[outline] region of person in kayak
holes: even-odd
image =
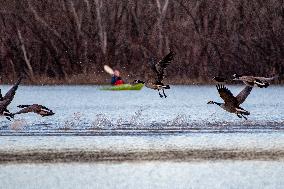
[[[113,75],[111,79],[111,84],[114,85],[119,85],[124,84],[124,82],[120,76],[120,72],[117,70],[115,70]]]

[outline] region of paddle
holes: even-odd
[[[104,65],[104,68],[105,72],[106,72],[111,75],[115,74],[114,73],[113,69],[108,66],[109,65]]]

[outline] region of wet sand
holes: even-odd
[[[15,163],[48,163],[71,162],[125,162],[130,161],[134,162],[145,161],[174,161],[179,162],[202,161],[229,160],[267,160],[272,161],[277,160],[284,161],[284,145],[282,133],[224,133],[216,134],[208,133],[193,133],[189,134],[176,135],[134,136],[41,136],[2,136],[0,139],[0,164]]]
[[[97,151],[72,150],[72,149],[58,151],[50,149],[50,150],[13,151],[0,151],[0,163],[48,163],[71,162],[113,162],[136,161],[175,161],[179,162],[194,161],[201,161],[232,160],[267,160],[271,161],[280,160],[284,160],[284,150],[278,149],[280,150],[258,150],[220,149],[211,149],[173,150],[163,150],[157,151],[158,150],[149,151],[113,151],[109,150]]]

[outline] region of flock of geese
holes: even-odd
[[[269,78],[261,77],[247,76],[243,76],[236,74],[234,74],[232,79],[231,80],[241,81],[245,84],[245,88],[236,96],[234,96],[228,88],[227,88],[222,84],[218,84],[216,85],[218,92],[220,96],[224,101],[224,103],[220,103],[212,101],[210,101],[206,104],[215,104],[219,106],[226,111],[232,113],[236,114],[239,118],[243,118],[247,120],[247,115],[251,115],[249,114],[251,113],[245,110],[241,107],[240,106],[246,99],[250,93],[252,91],[253,87],[266,88],[270,85],[269,81],[271,81],[277,78],[278,76],[273,77]],[[219,77],[214,77],[213,80],[217,81],[215,82],[223,83],[230,80],[223,78]]]
[[[7,108],[13,100],[19,85],[22,79],[22,77],[21,76],[18,80],[10,90],[3,96],[2,97],[1,88],[0,91],[0,115],[7,116],[5,117],[9,120],[11,120],[12,117],[13,119],[15,115],[20,114],[32,112],[36,113],[44,117],[45,116],[55,115],[54,114],[54,112],[46,107],[38,104],[26,105],[18,105],[17,107],[22,109],[17,112],[13,113],[11,113]]]
[[[232,113],[236,114],[239,118],[243,118],[247,120],[247,115],[250,115],[250,112],[245,110],[240,106],[246,99],[252,90],[253,87],[267,88],[271,84],[268,82],[277,78],[278,76],[273,77],[269,78],[263,77],[245,76],[234,74],[232,79],[228,79],[217,76],[212,79],[218,83],[216,86],[218,92],[220,96],[224,101],[223,103],[219,103],[214,101],[210,101],[206,104],[215,104],[219,106],[226,111]],[[147,87],[154,90],[157,90],[161,98],[167,97],[164,91],[166,89],[170,89],[170,86],[163,84],[163,80],[165,77],[165,70],[169,64],[170,64],[174,57],[174,52],[171,52],[158,62],[152,64],[152,69],[155,74],[155,77],[145,82],[141,80],[135,80],[134,83],[143,83]],[[233,95],[229,89],[224,86],[224,82],[229,82],[231,81],[241,81],[245,84],[245,88],[236,96]],[[160,93],[161,90],[163,94]]]
[[[251,113],[240,106],[246,99],[254,87],[266,88],[270,85],[269,82],[279,76],[268,78],[262,77],[246,76],[242,76],[235,73],[232,78],[228,79],[217,76],[212,79],[218,83],[216,86],[218,93],[224,102],[222,103],[217,102],[213,101],[210,101],[206,104],[215,104],[219,106],[226,111],[232,113],[236,114],[239,118],[243,118],[247,120],[247,116]],[[17,107],[22,109],[15,113],[8,112],[10,111],[7,108],[12,101],[20,83],[23,78],[19,78],[19,79],[11,89],[3,97],[0,90],[0,115],[5,116],[10,121],[15,115],[20,114],[32,112],[38,114],[42,116],[49,116],[54,115],[54,112],[46,107],[38,104],[26,105],[18,105]],[[163,83],[163,81],[166,75],[165,71],[167,67],[172,61],[174,57],[175,53],[171,51],[164,58],[157,62],[152,63],[152,70],[154,74],[154,77],[149,79],[146,81],[138,80],[134,80],[133,84],[143,83],[147,88],[159,91],[157,92],[161,98],[166,98],[165,89],[170,89],[170,86]],[[245,88],[236,96],[233,95],[229,89],[224,86],[224,83],[235,80],[236,81],[241,81],[245,84]]]

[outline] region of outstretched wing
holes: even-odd
[[[0,114],[3,114],[4,111],[6,111],[7,107],[10,103],[9,100],[3,100],[1,101],[0,102]]]
[[[19,78],[19,79],[13,87],[6,93],[4,97],[3,97],[0,89],[0,111],[1,115],[5,110],[6,112],[7,108],[12,101],[13,99],[19,84],[20,84],[20,83],[22,79],[22,77]]]
[[[228,104],[237,105],[238,103],[237,99],[234,97],[230,90],[223,85],[218,84],[217,86],[216,84],[216,86],[221,98],[223,99],[226,104]]]
[[[32,112],[38,114],[42,116],[49,116],[54,115],[54,112],[48,108],[44,106],[38,104],[35,104],[31,105],[21,105],[17,106],[20,108],[24,108],[19,111],[13,114],[20,114]]]
[[[169,54],[168,54],[161,60],[157,63],[152,66],[153,71],[155,72],[157,77],[156,76],[156,81],[157,83],[161,83],[165,76],[165,70],[167,67],[171,62],[172,61],[175,54],[175,53],[171,51]]]
[[[22,114],[32,112],[34,112],[33,108],[30,106],[26,107],[25,107],[19,111],[13,114]]]
[[[13,87],[7,92],[3,98],[3,101],[8,101],[8,106],[12,101],[13,99],[17,89],[18,89],[18,87],[22,79],[22,77],[20,77]]]
[[[238,100],[238,105],[242,104],[246,99],[252,90],[253,87],[249,86],[247,86],[236,96],[237,102]]]

